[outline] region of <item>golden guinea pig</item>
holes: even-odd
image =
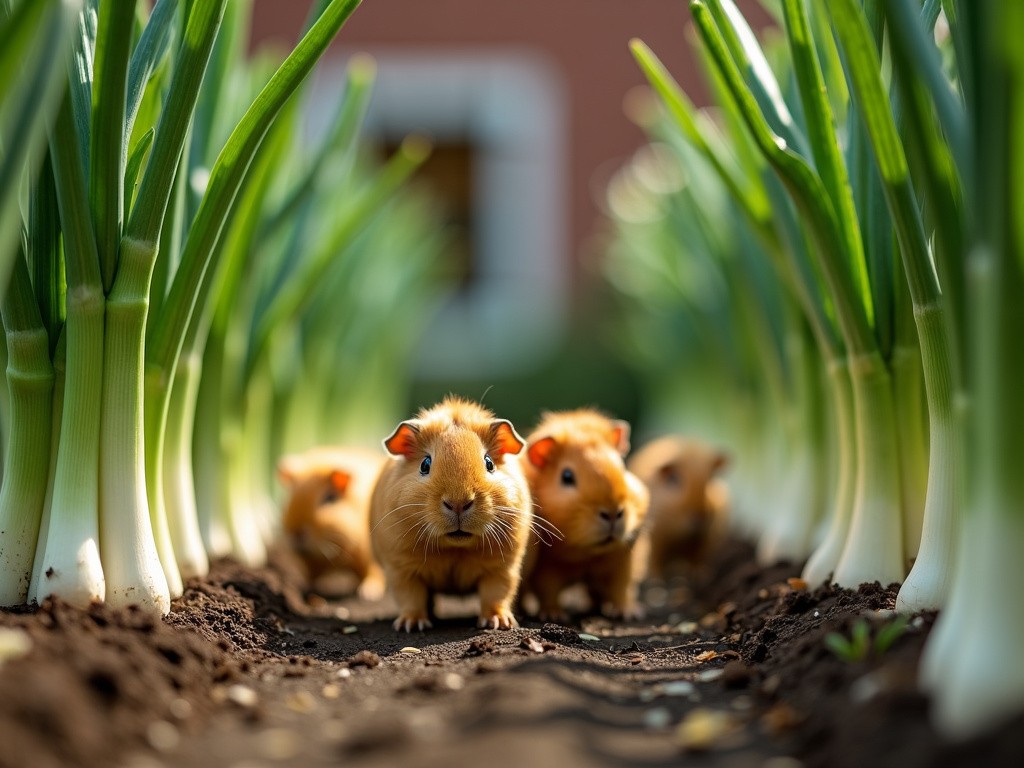
[[[665,436],[647,443],[630,458],[629,468],[644,481],[650,492],[650,508],[648,526],[650,542],[649,576],[661,580],[674,572],[691,576],[696,574],[725,539],[728,526],[728,489],[723,480],[717,476],[729,463],[726,454],[698,440],[679,436]]]
[[[371,506],[371,542],[374,553],[386,572],[387,584],[399,607],[394,629],[409,631],[431,627],[434,594],[479,595],[479,627],[506,629],[518,626],[512,610],[532,522],[530,493],[517,456],[525,443],[510,423],[473,402],[451,397],[399,425],[383,443],[393,457],[384,469],[374,491]]]
[[[625,467],[623,458],[629,449],[630,425],[590,409],[546,414],[528,439],[526,473],[543,527],[557,530],[558,536],[542,535],[532,537],[523,587],[537,598],[541,618],[564,619],[566,615],[560,601],[563,590],[577,583],[584,584],[594,607],[610,617],[637,618],[643,614],[638,602],[638,585],[643,576],[643,553],[634,547],[643,527],[648,507],[648,493],[642,482]]]
[[[369,503],[374,486],[386,459],[383,454],[362,449],[322,446],[282,457],[277,464],[277,477],[288,492],[281,526],[288,542],[303,563],[313,587],[323,577],[344,572],[355,576],[359,596],[373,600],[381,598],[384,592],[383,573],[372,557],[369,538]]]

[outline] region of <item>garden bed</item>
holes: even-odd
[[[714,575],[692,592],[681,582],[646,590],[649,620],[624,625],[586,616],[570,626],[530,622],[512,632],[475,630],[468,603],[444,603],[438,627],[424,634],[401,635],[390,629],[390,606],[346,598],[334,601],[309,600],[285,558],[275,558],[275,568],[252,570],[221,561],[207,580],[191,583],[166,620],[97,606],[85,613],[59,603],[0,613],[0,626],[21,628],[31,642],[25,655],[10,651],[0,670],[0,766],[207,766],[247,768],[277,765],[462,765],[481,758],[491,765],[669,765],[685,757],[695,765],[790,767],[1012,765],[1024,750],[1024,717],[980,741],[953,746],[943,743],[926,723],[926,700],[914,690],[914,668],[932,617],[918,617],[883,655],[845,662],[824,646],[830,631],[848,635],[861,614],[883,622],[896,592],[875,586],[854,593],[831,588],[799,589],[795,567],[753,568],[749,547],[733,543],[714,566]]]

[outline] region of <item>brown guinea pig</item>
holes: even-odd
[[[636,452],[629,461],[629,468],[644,481],[650,492],[650,510],[648,527],[650,542],[649,574],[661,580],[673,569],[692,576],[705,564],[708,558],[721,544],[727,532],[728,488],[716,474],[729,464],[725,454],[700,441],[679,436],[665,436],[652,441]]]
[[[441,403],[400,424],[383,445],[396,457],[383,470],[373,494],[371,508],[371,540],[374,553],[383,567],[400,612],[393,626],[408,631],[430,627],[433,594],[478,594],[480,627],[507,629],[518,626],[511,609],[520,582],[521,566],[532,522],[531,497],[517,457],[524,443],[511,424],[476,404],[450,396]]]
[[[637,601],[638,585],[643,575],[642,554],[634,545],[640,535],[648,508],[648,493],[642,482],[625,468],[623,457],[629,450],[629,425],[623,421],[613,420],[592,409],[546,414],[528,439],[526,473],[539,516],[558,536],[532,536],[524,582],[525,589],[537,598],[541,618],[565,618],[559,597],[564,589],[576,583],[584,583],[594,607],[613,617],[637,618],[643,614]]]
[[[288,541],[305,566],[312,584],[325,575],[349,571],[358,581],[357,594],[367,599],[381,599],[384,591],[383,573],[371,555],[368,524],[370,495],[387,457],[377,452],[360,449],[323,446],[282,457],[277,464],[278,479],[290,494],[284,508],[282,526]]]

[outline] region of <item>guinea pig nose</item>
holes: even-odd
[[[451,502],[446,499],[442,499],[445,508],[456,513],[457,515],[467,511],[470,509],[473,503],[473,499],[457,502]]]

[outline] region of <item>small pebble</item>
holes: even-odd
[[[535,637],[531,636],[523,639],[520,646],[535,653],[544,653],[544,645]]]
[[[668,593],[665,588],[658,586],[651,586],[646,592],[646,602],[651,606],[655,608],[661,608],[665,606],[668,600]]]
[[[152,723],[148,726],[146,732],[147,740],[151,747],[158,752],[169,752],[175,749],[180,743],[180,735],[178,730],[172,723],[161,720]]]
[[[672,720],[670,711],[663,707],[656,707],[645,712],[643,718],[643,723],[646,728],[657,730],[664,729],[670,725]]]
[[[347,625],[342,630],[343,634],[353,634],[358,632],[358,627],[354,625]]]
[[[442,683],[444,687],[452,691],[461,690],[465,684],[464,678],[461,675],[451,672],[444,675],[442,679]]]
[[[730,714],[721,711],[700,708],[690,711],[679,725],[676,733],[679,744],[685,749],[692,751],[703,751],[713,747],[735,728],[735,722]]]
[[[850,686],[849,691],[850,699],[856,704],[864,704],[870,701],[884,691],[887,686],[883,676],[876,673],[869,673],[854,681]]]
[[[732,700],[731,705],[733,708],[739,711],[746,711],[753,707],[753,701],[751,697],[746,695],[739,695]]]
[[[600,638],[592,634],[586,633],[579,633],[579,638],[582,640],[592,642],[599,642]]]
[[[334,609],[334,617],[343,620],[349,619],[350,613],[348,608],[340,606]]]
[[[815,610],[813,614],[814,618],[819,618],[820,616],[821,615],[819,611]]]
[[[242,707],[249,708],[254,707],[258,702],[258,696],[254,690],[246,686],[240,684],[236,684],[229,687],[226,692],[227,699],[236,704]]]
[[[288,695],[285,700],[286,706],[293,711],[302,714],[306,714],[313,711],[316,707],[316,700],[310,692],[306,691],[298,691]]]
[[[347,668],[342,668],[337,671],[336,674],[337,677],[342,679],[351,677],[352,673],[351,669]]]
[[[170,715],[179,720],[183,720],[189,717],[192,712],[192,706],[190,702],[183,698],[177,698],[172,701],[169,706]]]
[[[11,628],[1,627],[0,632],[0,665],[9,660],[13,660],[24,656],[32,649],[32,642],[27,632],[18,628]]]
[[[414,647],[408,646],[403,648],[399,651],[404,654],[409,654],[413,655],[422,653],[421,649]]]
[[[285,761],[293,758],[300,752],[301,739],[297,732],[283,728],[270,728],[257,735],[259,751],[272,760]]]
[[[695,692],[695,686],[691,682],[683,680],[671,681],[663,684],[659,687],[663,693],[668,696],[688,696]]]
[[[332,683],[324,686],[321,692],[322,696],[327,699],[339,699],[341,692],[341,686]]]
[[[706,670],[701,672],[696,676],[698,681],[703,682],[710,682],[718,679],[722,677],[724,673],[723,669],[719,668],[717,669]]]

